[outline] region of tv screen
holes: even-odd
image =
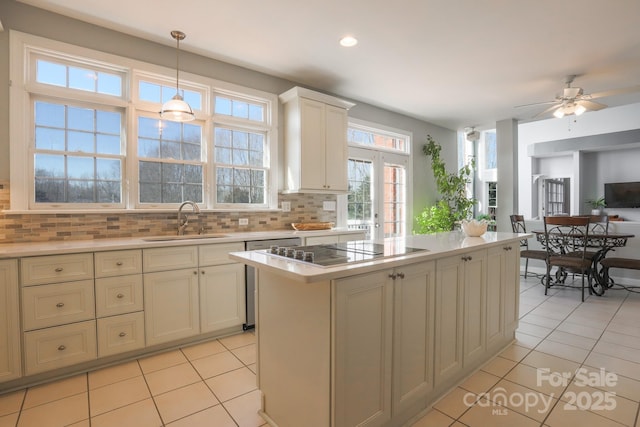
[[[606,208],[636,208],[640,207],[640,182],[629,182],[625,183],[604,183],[605,197]]]

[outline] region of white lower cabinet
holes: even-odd
[[[520,284],[519,277],[520,272],[518,263],[520,258],[520,250],[519,245],[511,243],[506,245],[489,249],[488,282],[489,287],[494,286],[494,291],[488,290],[487,342],[488,346],[494,346],[502,338],[509,340],[513,339],[518,325],[519,317]],[[503,303],[502,310],[498,310],[498,306],[496,301],[497,287],[494,283],[499,283]],[[500,312],[502,319],[503,327],[501,333],[497,329],[498,325],[495,312]],[[494,297],[489,296],[493,293]]]
[[[463,263],[464,283],[464,300],[463,349],[463,367],[467,367],[476,363],[483,358],[486,352],[486,341],[485,328],[487,309],[486,305],[487,303],[487,254],[486,250],[481,250],[467,253],[461,257]]]
[[[196,268],[144,274],[144,304],[146,345],[154,345],[192,336],[200,333],[199,320],[198,287],[198,272]]]
[[[139,349],[145,347],[145,339],[144,316],[143,311],[97,319],[97,327],[98,357],[102,357],[116,354]]]
[[[21,360],[20,333],[18,286],[18,265],[17,260],[0,260],[0,383],[22,377]]]
[[[231,327],[243,325],[246,320],[245,309],[245,265],[237,263],[200,268],[200,305],[201,333],[211,332]]]
[[[29,375],[73,365],[82,362],[93,360],[97,358],[96,339],[96,324],[95,320],[76,323],[26,332],[24,336],[25,348],[25,374]]]
[[[335,281],[336,302],[335,325],[335,426],[374,426],[391,424],[398,425],[407,422],[411,411],[426,408],[428,395],[433,388],[433,373],[434,293],[435,263],[426,262]],[[348,373],[355,374],[352,378]]]
[[[435,261],[395,268],[394,273],[394,315],[393,355],[392,410],[395,424],[405,423],[408,419],[407,414],[415,413],[426,407],[428,394],[433,390],[433,346],[435,301],[434,297],[435,271]]]

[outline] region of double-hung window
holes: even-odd
[[[11,57],[11,80],[10,105],[12,110],[10,151],[11,163],[11,209],[18,211],[173,209],[186,200],[198,203],[201,208],[233,210],[277,208],[277,180],[272,162],[277,161],[277,95],[181,72],[180,93],[196,114],[195,121],[175,122],[159,119],[161,105],[176,94],[174,70],[12,31],[10,35]]]

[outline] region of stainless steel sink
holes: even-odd
[[[147,241],[168,241],[183,240],[202,239],[206,239],[219,238],[230,237],[226,234],[217,234],[212,234],[187,235],[160,236],[148,237],[142,238],[142,240]]]

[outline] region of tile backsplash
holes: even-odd
[[[90,213],[7,214],[2,210],[8,210],[10,206],[10,198],[9,183],[0,181],[0,243],[31,242],[116,238],[175,234],[177,230],[177,212]],[[291,212],[271,211],[252,212],[248,211],[232,211],[202,212],[197,215],[192,213],[187,206],[185,211],[189,217],[188,234],[196,234],[201,227],[205,233],[244,231],[290,230],[293,222],[336,222],[336,211],[323,211],[323,201],[336,201],[336,195],[318,194],[279,194],[279,202],[288,201],[291,205]],[[243,227],[238,224],[240,218],[247,218],[249,224]]]

